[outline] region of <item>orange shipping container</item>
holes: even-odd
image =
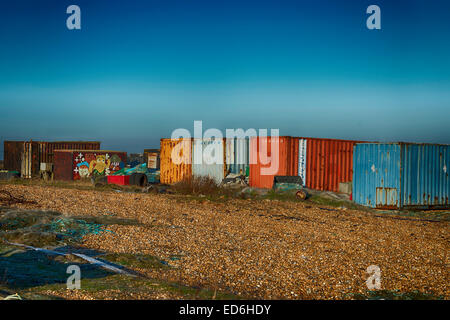
[[[160,182],[166,184],[172,184],[180,181],[186,178],[190,178],[192,175],[192,139],[161,139],[160,144]]]
[[[279,140],[277,153],[273,139],[273,137],[250,137],[250,174],[249,181],[251,187],[264,188],[272,188],[274,179],[274,176],[298,176],[298,157],[299,139],[294,137],[283,136],[278,138]],[[270,167],[275,168],[275,170],[266,175],[264,170],[269,170]]]

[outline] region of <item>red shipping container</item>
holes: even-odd
[[[276,173],[267,175],[263,174],[262,169],[270,166],[270,163],[264,164],[265,155],[267,152],[267,157],[272,157],[271,137],[252,137],[250,140],[250,186],[261,188],[272,188],[275,175],[295,176],[300,175],[304,181],[305,186],[312,189],[333,191],[339,192],[339,182],[351,182],[353,174],[353,148],[356,143],[360,143],[361,141],[330,139],[287,137],[279,137],[278,166],[278,170]],[[298,146],[302,143],[302,147]],[[267,145],[267,151],[265,151]]]
[[[129,185],[129,181],[130,177],[129,175],[115,175],[113,176],[107,176],[107,178],[108,184],[125,185]]]
[[[314,138],[302,138],[307,141],[306,156],[306,162],[305,179],[306,187],[318,190],[323,190],[339,192],[339,182],[351,182],[353,175],[353,148],[356,143],[360,143],[362,141]]]
[[[298,176],[298,157],[299,139],[294,137],[282,136],[278,138],[278,152],[276,152],[275,142],[273,137],[250,137],[250,172],[249,183],[251,187],[264,188],[272,188],[275,175],[285,176]],[[268,175],[265,171],[266,170],[272,171]],[[274,172],[270,169],[270,168],[274,168]]]

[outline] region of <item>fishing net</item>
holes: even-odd
[[[61,213],[52,211],[29,210],[7,209],[0,209],[0,237],[12,242],[16,242],[34,246],[42,246],[55,245],[62,241],[67,242],[77,242],[81,241],[83,237],[90,234],[94,234],[98,235],[104,232],[112,232],[107,230],[105,225],[76,218],[64,216]]]

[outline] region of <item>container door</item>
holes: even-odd
[[[377,187],[376,190],[376,207],[381,208],[397,208],[398,206],[398,193],[396,188],[387,188]]]
[[[356,203],[372,207],[383,208],[396,208],[400,207],[400,159],[401,152],[399,144],[389,144],[365,143],[356,145],[354,151],[354,165],[352,198]]]

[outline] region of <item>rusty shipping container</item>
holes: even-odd
[[[29,140],[31,141],[4,141],[4,156],[5,164],[4,169],[9,170],[20,171],[22,176],[28,178],[32,176],[38,175],[41,167],[41,163],[53,165],[54,150],[59,149],[69,149],[92,150],[96,150],[100,149],[100,142],[92,141],[64,141],[46,142]]]
[[[121,151],[99,150],[54,150],[54,180],[77,180],[100,176],[108,176],[117,171],[125,167],[127,159],[127,153]]]
[[[278,175],[283,176],[298,176],[298,158],[299,139],[295,137],[281,136],[277,139],[273,137],[250,137],[250,168],[249,183],[251,187],[264,188],[272,188],[274,180],[274,176]]]
[[[8,141],[4,140],[4,169],[12,171],[21,171],[22,165],[22,154],[24,150],[24,141]]]
[[[351,182],[353,175],[353,146],[360,141],[314,138],[300,138],[300,142],[303,143],[301,150],[306,150],[306,156],[305,161],[300,161],[302,167],[300,171],[304,171],[303,183],[309,188],[319,190],[323,190],[339,192],[339,183],[344,182]],[[305,156],[305,152],[299,156]]]
[[[252,137],[250,145],[250,186],[262,188],[271,188],[273,184],[273,179],[275,175],[281,175],[300,176],[305,186],[312,189],[332,191],[339,192],[339,183],[344,182],[351,182],[353,173],[353,146],[360,141],[330,139],[295,137],[279,137],[279,168],[277,173],[266,175],[261,173],[261,169],[270,165],[264,165],[260,158],[266,152],[260,148],[257,137]],[[270,144],[268,142],[268,157],[272,156]],[[262,140],[264,148],[265,139],[271,139],[266,137]]]
[[[184,179],[192,177],[192,150],[193,138],[188,139],[160,139],[160,182],[166,184],[172,184],[183,180]]]
[[[40,163],[48,163],[53,164],[54,150],[100,150],[100,142],[96,141],[56,141],[54,142],[39,142]]]
[[[449,198],[450,194],[450,180],[449,176],[450,160],[450,145],[403,143],[383,143],[357,144],[354,148],[354,164],[353,199],[356,203],[380,209],[446,209],[450,208]]]

